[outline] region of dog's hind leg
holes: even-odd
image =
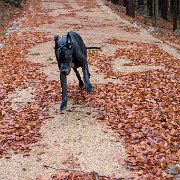
[[[90,82],[90,75],[88,66],[87,57],[85,57],[82,53],[81,56],[82,64],[83,78],[85,86],[85,88],[86,92],[91,93],[93,90],[93,88]]]
[[[73,68],[73,69],[76,74],[77,78],[79,81],[79,87],[82,88],[84,87],[84,84],[78,71],[77,68]]]

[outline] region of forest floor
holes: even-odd
[[[22,13],[23,8],[21,7],[23,6],[17,7],[13,6],[8,3],[3,2],[5,1],[0,0],[0,42],[2,42],[4,38],[6,31],[7,28],[12,25],[12,23],[18,19]]]
[[[151,35],[148,30],[115,13],[107,6],[107,2],[99,0],[53,0],[55,1],[45,0],[37,1],[31,0],[27,2],[27,8],[21,16],[8,31],[8,35],[2,44],[0,52],[2,58],[0,66],[0,105],[1,109],[0,118],[0,167],[0,179],[8,180],[41,179],[62,179],[66,178],[95,179],[107,179],[111,177],[122,179],[151,178],[179,178],[179,166],[178,155],[179,145],[178,138],[179,128],[178,105],[179,99],[178,94],[179,64],[180,57],[178,39],[168,43]],[[81,35],[86,45],[102,46],[102,52],[88,51],[88,59],[91,76],[91,81],[94,87],[94,94],[88,94],[78,88],[77,80],[73,71],[68,77],[68,107],[66,111],[60,112],[59,107],[61,96],[58,68],[54,54],[54,45],[53,38],[54,34],[64,35],[69,31],[76,31]]]

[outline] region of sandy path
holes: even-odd
[[[118,135],[96,119],[96,115],[91,108],[85,108],[77,105],[73,105],[69,102],[68,107],[69,111],[64,112],[64,114],[59,113],[59,104],[52,104],[49,113],[54,117],[45,121],[41,130],[42,136],[42,141],[35,146],[29,157],[22,157],[22,155],[12,155],[11,159],[0,158],[0,173],[1,179],[8,180],[16,180],[33,179],[42,174],[51,174],[57,171],[45,168],[44,165],[52,166],[56,168],[73,169],[79,170],[87,172],[95,171],[101,175],[114,175],[117,177],[129,177],[134,174],[128,171],[123,165],[123,160],[127,157],[123,144],[123,140],[117,142]],[[101,0],[96,0],[97,6],[89,9],[82,5],[80,0],[54,1],[47,0],[42,2],[42,7],[46,9],[50,10],[49,15],[54,17],[56,23],[50,24],[46,24],[39,27],[25,28],[16,28],[19,32],[26,31],[48,32],[52,38],[54,34],[58,34],[62,35],[71,30],[75,31],[81,34],[86,44],[97,45],[103,45],[103,50],[102,54],[111,57],[119,46],[106,44],[106,39],[114,37],[119,39],[152,43],[158,41],[151,36],[143,29],[136,33],[131,33],[123,31],[123,27],[133,27],[133,25],[125,21],[111,11],[108,7],[103,4]],[[53,50],[54,43],[52,41],[33,47],[30,51],[27,57],[29,61],[41,63],[45,66],[41,70],[46,74],[48,79],[54,80],[59,80],[59,73]],[[159,69],[164,68],[160,66],[126,66],[125,63],[131,63],[129,60],[125,59],[119,63],[119,59],[114,59],[113,67],[115,71],[128,72],[134,72]],[[34,100],[31,94],[33,87],[30,87],[29,89],[18,91],[8,97],[12,99],[14,108]],[[122,83],[113,79],[106,79],[103,74],[99,73],[96,67],[90,65],[90,71],[92,75],[91,80],[92,84],[99,83],[108,83],[106,82]],[[77,83],[76,78],[72,72],[68,78],[68,83]],[[75,16],[71,17],[64,15],[75,12]],[[168,52],[168,47],[164,47]],[[126,48],[132,48],[127,45]],[[25,99],[24,93],[27,95]],[[82,2],[89,2],[88,0]]]

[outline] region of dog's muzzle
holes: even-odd
[[[68,75],[70,74],[71,68],[71,63],[67,63],[65,64],[61,64],[60,72],[65,74]]]

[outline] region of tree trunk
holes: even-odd
[[[178,8],[180,7],[177,7],[178,3],[177,1],[179,0],[173,0],[173,30],[174,32],[177,28],[178,12]]]
[[[147,4],[149,12],[149,14],[148,15],[152,17],[152,11],[153,13],[152,6],[152,2],[153,4],[152,0],[148,0],[147,2],[148,6]]]
[[[154,28],[155,25],[155,0],[152,0],[152,24]]]
[[[168,0],[168,8],[167,12],[168,20],[171,16],[171,0]]]
[[[161,17],[166,20],[168,20],[167,16],[168,10],[168,0],[162,0],[161,3]]]
[[[157,27],[157,23],[158,11],[158,0],[152,0],[152,4],[153,2],[152,7],[152,16],[153,14],[152,21],[152,25],[153,27]]]
[[[117,0],[111,0],[112,3],[116,5],[117,4]]]
[[[128,6],[127,5],[127,0],[124,0],[124,7]]]
[[[157,26],[158,12],[159,6],[158,2],[159,4],[159,0],[155,0],[155,12],[156,26]]]
[[[127,0],[126,9],[126,14],[131,17],[135,18],[135,4],[134,0]]]
[[[148,11],[147,6],[147,0],[144,0],[144,23],[146,26],[147,22],[147,9]]]
[[[135,7],[138,7],[139,2],[137,1],[139,0],[134,0]]]

